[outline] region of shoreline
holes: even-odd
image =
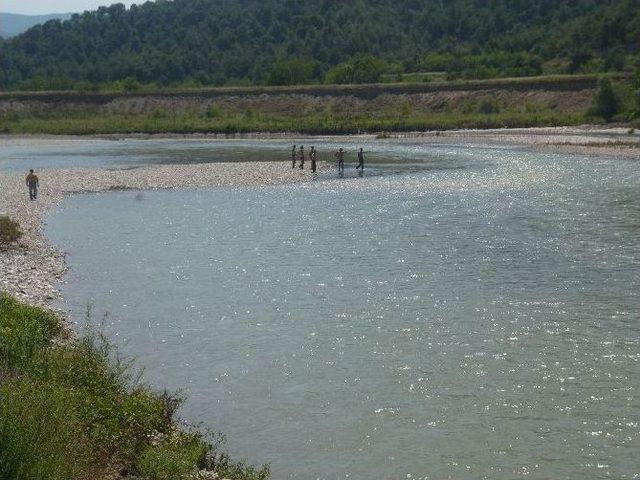
[[[118,190],[139,190],[184,188],[257,187],[310,181],[312,177],[309,169],[302,171],[289,169],[288,162],[244,162],[146,166],[133,169],[125,167],[115,169],[95,168],[53,169],[46,171],[37,201],[29,202],[22,173],[0,173],[0,214],[5,214],[18,221],[23,234],[16,247],[0,252],[0,289],[27,303],[52,310],[66,318],[67,314],[55,306],[63,300],[57,286],[67,270],[64,253],[49,243],[43,229],[46,216],[50,209],[59,204],[69,195],[84,193],[97,193]],[[640,159],[640,132],[629,133],[625,128],[604,128],[596,126],[484,130],[468,130],[396,133],[383,136],[367,135],[356,136],[371,142],[413,142],[423,140],[431,144],[444,143],[476,143],[492,145],[523,146],[551,153],[567,153],[621,159]],[[54,139],[65,141],[100,139],[104,140],[182,138],[192,140],[256,139],[285,140],[311,138],[307,136],[291,133],[273,134],[257,133],[230,136],[217,134],[102,135],[80,136],[33,135],[0,135],[0,145],[23,140],[32,143]],[[312,137],[341,140],[345,136],[327,135]],[[325,162],[319,162],[319,172],[329,167]]]
[[[384,141],[405,142],[423,140],[433,143],[477,143],[491,145],[505,145],[530,147],[540,151],[595,156],[634,158],[640,159],[640,129],[624,126],[604,127],[600,125],[585,124],[577,126],[510,128],[441,130],[398,132],[382,132],[376,135],[369,133],[341,135],[335,134],[320,134],[314,135],[291,132],[274,132],[270,133],[258,132],[228,134],[224,133],[152,133],[68,135],[19,133],[15,134],[0,133],[0,147],[7,141],[12,142],[23,138],[31,143],[47,140],[71,141],[81,139],[85,141],[93,139],[117,141],[130,140],[172,140],[181,139],[193,141],[256,140],[282,140],[329,139],[339,141],[346,138],[357,138],[366,139],[371,142]]]
[[[57,314],[65,321],[69,320],[68,313],[56,306],[64,301],[58,287],[68,269],[65,258],[66,254],[51,244],[44,231],[45,220],[48,213],[70,195],[125,190],[150,190],[188,188],[245,187],[262,187],[305,182],[313,178],[310,170],[292,170],[287,162],[247,162],[243,163],[217,163],[149,166],[132,169],[101,169],[97,168],[55,169],[47,170],[41,179],[41,185],[36,202],[29,200],[22,173],[0,173],[0,214],[8,216],[19,223],[22,234],[16,245],[4,251],[0,250],[0,290],[27,304],[44,308]],[[319,162],[318,172],[326,168],[323,162]],[[68,336],[72,332],[64,332]]]

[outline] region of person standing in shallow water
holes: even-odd
[[[358,165],[356,166],[356,170],[360,170],[360,174],[363,174],[364,170],[364,157],[363,148],[360,148],[360,149],[357,155],[358,157]]]
[[[344,156],[345,152],[344,152],[343,148],[339,148],[339,149],[335,154],[336,159],[337,157],[338,169],[339,173],[343,173],[344,171]]]
[[[32,201],[37,199],[37,191],[39,184],[39,180],[33,169],[32,168],[26,178],[26,185],[28,186],[30,199]]]
[[[305,158],[304,147],[305,146],[301,146],[299,150],[299,159],[300,163],[299,167],[300,169],[304,169]]]
[[[292,168],[295,169],[296,165],[296,157],[297,159],[296,152],[296,145],[294,145],[291,153],[292,163]]]
[[[317,153],[314,146],[312,146],[309,155],[311,163],[311,170],[314,174],[316,171],[316,157]]]

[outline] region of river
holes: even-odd
[[[68,254],[69,272],[62,290],[74,318],[81,326],[87,309],[125,355],[134,356],[145,369],[144,379],[156,387],[182,390],[189,396],[181,417],[225,433],[231,453],[255,463],[271,462],[274,479],[385,479],[638,478],[640,442],[640,173],[633,161],[550,154],[503,146],[445,145],[378,141],[366,150],[370,161],[362,178],[349,165],[344,179],[328,172],[309,183],[274,187],[151,191],[76,195],[47,217],[47,235]],[[287,158],[288,143],[253,140],[185,143],[176,140],[85,145],[91,166],[117,167],[169,162]],[[83,156],[48,152],[43,165],[76,166]],[[322,154],[338,145],[335,139],[315,139]],[[360,143],[357,137],[343,141],[350,152]],[[4,165],[10,170],[24,151]]]

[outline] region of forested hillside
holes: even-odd
[[[640,45],[640,0],[196,0],[160,0],[127,9],[119,4],[78,15],[65,22],[50,21],[0,45],[0,86],[5,88],[44,89],[85,88],[126,79],[125,86],[134,90],[138,83],[211,85],[234,84],[353,83],[377,81],[386,73],[399,77],[404,72],[446,72],[450,78],[485,78],[556,73],[597,72],[638,68]]]

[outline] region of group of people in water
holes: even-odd
[[[296,169],[296,165],[300,169],[304,169],[305,162],[307,157],[303,146],[298,147],[294,144],[291,153],[292,165],[292,169]],[[334,154],[337,162],[337,166],[339,174],[344,174],[344,164],[346,151],[343,148],[339,148]],[[313,145],[308,153],[308,157],[311,165],[311,171],[315,173],[317,168],[317,151]],[[364,171],[364,155],[363,148],[360,148],[357,154],[358,163],[355,168],[361,175]]]

